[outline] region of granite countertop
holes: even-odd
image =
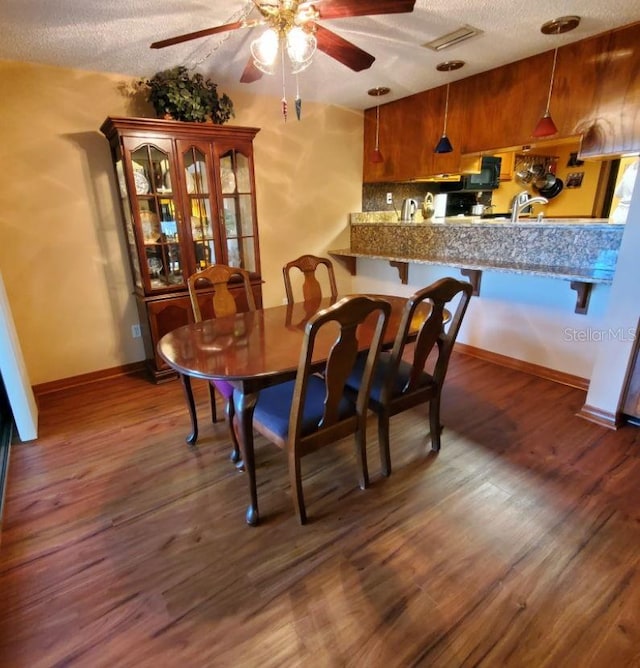
[[[535,218],[521,217],[518,222],[514,223],[508,218],[483,218],[479,216],[460,216],[441,218],[434,218],[424,221],[419,213],[416,221],[399,221],[396,211],[378,211],[374,212],[359,212],[350,214],[351,225],[374,224],[403,226],[424,225],[448,225],[482,227],[542,227],[562,226],[564,228],[569,226],[588,227],[623,228],[624,224],[611,223],[605,218],[587,218],[583,217],[571,218],[545,218],[540,221]]]
[[[510,219],[482,218],[478,216],[460,216],[425,222],[399,222],[395,211],[351,213],[350,248],[332,251],[335,255],[376,258],[404,264],[412,263],[451,266],[477,271],[486,270],[557,277],[566,280],[599,283],[610,283],[614,275],[618,251],[624,228],[623,224],[610,224],[607,219],[579,218],[522,219],[514,224]]]

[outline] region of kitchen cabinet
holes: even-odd
[[[494,153],[495,157],[499,157],[501,160],[501,166],[499,178],[501,182],[513,180],[514,176],[515,156],[515,152],[508,152]]]
[[[550,107],[550,111],[558,130],[557,139],[582,135],[580,157],[612,155],[640,150],[640,23],[559,47]],[[466,99],[472,112],[468,115],[462,153],[469,153],[528,144],[535,141],[531,133],[545,109],[553,63],[553,50],[464,79],[461,83],[466,87]]]
[[[460,171],[460,121],[463,115],[463,101],[460,97],[459,87],[454,82],[450,87],[447,132],[454,149],[451,153],[435,154],[434,149],[443,132],[446,97],[446,85],[394,101],[380,106],[379,147],[384,159],[382,163],[372,163],[370,157],[375,147],[376,107],[365,111],[363,181],[367,183],[380,182],[399,182],[423,179],[437,174],[456,173]]]
[[[580,157],[595,157],[621,154],[640,151],[640,22],[632,26],[613,31],[562,49],[568,60],[560,72],[561,104],[570,110],[572,101],[576,106],[582,99],[586,108],[570,118],[564,131],[583,135]]]
[[[447,133],[454,147],[451,154],[433,154],[433,147],[442,133],[446,86],[441,86],[380,106],[380,145],[385,161],[380,164],[370,163],[369,156],[375,144],[375,108],[366,110],[364,128],[364,182],[400,182],[461,171],[461,156],[493,153],[497,150],[535,144],[532,132],[545,110],[553,64],[554,50],[549,51],[450,83]],[[550,108],[559,133],[552,139],[582,138],[579,157],[598,157],[640,151],[640,23],[559,47]],[[510,173],[505,171],[504,180],[511,179]]]
[[[259,129],[166,120],[108,117],[100,128],[110,144],[130,264],[149,370],[156,382],[176,375],[156,353],[156,344],[164,334],[192,320],[187,284],[188,277],[200,268],[217,262],[249,270],[256,306],[262,305],[261,278],[253,158],[253,140]],[[239,285],[231,288],[241,310],[244,288]]]
[[[545,53],[463,79],[460,83],[464,90],[466,117],[461,149],[462,153],[477,153],[531,142],[531,133],[545,108],[552,65],[553,54]]]

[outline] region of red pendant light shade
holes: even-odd
[[[547,110],[538,122],[532,134],[533,137],[545,137],[554,135],[558,133],[558,130],[548,110]]]
[[[558,49],[556,48],[554,52],[554,56],[551,76],[547,102],[546,109],[543,115],[538,122],[533,131],[532,136],[535,137],[545,137],[554,135],[558,133],[558,130],[550,114],[550,102],[553,88],[557,57],[557,53]]]

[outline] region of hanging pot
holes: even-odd
[[[520,184],[524,185],[528,185],[531,181],[534,175],[529,171],[529,167],[526,161],[521,161],[516,164],[515,171],[515,175],[516,179]]]
[[[539,190],[540,195],[544,196],[548,199],[552,199],[556,197],[564,188],[564,184],[561,178],[555,177],[555,182],[550,186]]]
[[[534,183],[534,187],[539,191],[550,188],[555,184],[557,179],[555,175],[551,172],[547,172],[535,179]]]

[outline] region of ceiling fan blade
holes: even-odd
[[[361,49],[354,44],[346,40],[335,33],[317,24],[316,29],[317,48],[340,62],[355,71],[359,71],[369,68],[375,60],[375,57]]]
[[[241,77],[240,82],[245,83],[251,83],[258,80],[263,76],[263,72],[257,68],[254,64],[253,57],[250,57],[244,69],[243,73]]]
[[[151,44],[149,48],[160,49],[165,47],[219,33],[246,27],[252,27],[262,22],[250,21],[252,22],[242,21],[231,23],[197,31],[158,41]]]
[[[316,0],[315,2],[311,2],[319,12],[319,19],[332,19],[356,16],[374,15],[413,12],[415,0]]]

